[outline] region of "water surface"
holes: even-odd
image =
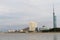
[[[60,40],[60,33],[6,33],[4,34],[0,34],[0,40]]]

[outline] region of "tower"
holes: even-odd
[[[53,28],[56,28],[56,17],[54,9],[54,4],[53,6]]]

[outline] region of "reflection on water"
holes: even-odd
[[[57,40],[57,36],[55,35],[54,34],[53,40]]]
[[[27,33],[19,33],[13,34],[15,33],[8,33],[10,34],[6,33],[8,34],[0,34],[0,40],[60,40],[60,33],[29,33],[31,34]]]

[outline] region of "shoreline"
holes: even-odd
[[[60,33],[60,32],[40,32],[36,33],[38,32],[28,33],[12,33],[4,32],[0,32],[0,34],[40,34],[38,33],[43,34],[53,34]]]

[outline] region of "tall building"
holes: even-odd
[[[54,9],[54,4],[53,6],[53,27],[56,28],[56,17]]]
[[[37,26],[37,23],[32,21],[30,22],[29,23],[29,31],[35,31]]]

